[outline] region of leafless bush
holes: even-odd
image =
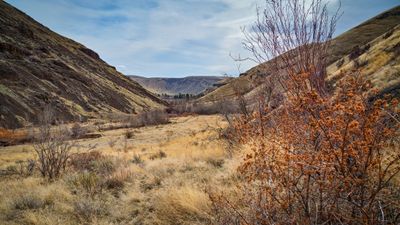
[[[135,154],[131,162],[138,165],[142,165],[144,164],[144,160],[140,157],[140,155]]]
[[[156,125],[169,123],[169,116],[165,111],[161,110],[153,110],[149,111],[145,111],[140,113],[136,115],[128,114],[110,114],[106,116],[106,119],[116,124],[111,124],[99,126],[99,130],[108,130],[126,128],[134,128],[146,126]]]
[[[131,130],[129,129],[125,131],[125,135],[124,133],[126,139],[132,139],[134,136],[134,132]]]
[[[271,72],[277,77],[280,84],[289,94],[296,94],[300,89],[309,88],[316,91],[321,94],[327,94],[327,88],[325,83],[326,71],[326,64],[330,42],[335,30],[337,20],[340,17],[339,6],[336,12],[330,15],[328,11],[328,6],[325,0],[313,0],[309,1],[295,0],[265,0],[265,8],[257,8],[257,14],[258,18],[254,24],[250,29],[242,29],[245,36],[243,43],[244,48],[251,52],[253,56],[245,59],[240,58],[237,60],[251,60],[257,63],[262,63],[271,60]],[[296,77],[303,72],[310,72],[308,79],[299,81]]]
[[[29,191],[19,196],[15,199],[12,202],[13,208],[17,209],[18,210],[31,210],[40,209],[52,204],[54,203],[49,199],[44,199],[36,193],[30,192]]]
[[[249,111],[248,106],[248,102],[245,97],[245,93],[242,88],[238,85],[233,84],[233,88],[235,95],[238,109],[237,109],[239,113],[240,113],[246,117],[248,117],[250,112]]]
[[[224,162],[224,159],[209,158],[205,161],[209,164],[217,168],[222,168],[224,164],[225,160]]]
[[[96,151],[90,151],[92,152],[83,153],[79,153],[72,156],[71,155],[70,161],[70,165],[74,170],[79,171],[93,171],[95,170],[96,162],[104,158],[104,157],[100,152]]]
[[[84,192],[87,196],[93,197],[97,194],[101,193],[103,189],[103,181],[101,177],[97,174],[93,172],[91,172],[85,171],[85,172],[78,174],[74,177],[72,178],[71,182],[74,187],[78,190],[80,190]]]
[[[79,199],[74,205],[74,212],[76,217],[83,223],[89,223],[96,218],[100,216],[104,216],[109,214],[109,208],[107,204],[104,204],[104,202],[99,200],[89,198],[85,198],[83,199]]]
[[[223,100],[212,102],[201,103],[197,102],[186,102],[179,104],[172,105],[170,111],[174,113],[182,115],[183,114],[195,114],[204,115],[223,114],[223,115],[227,114],[236,113],[239,111],[237,105],[237,101],[228,99],[223,99]]]
[[[197,114],[204,115],[208,115],[217,114],[222,112],[222,106],[219,101],[214,103],[204,103],[194,104],[192,108],[192,112]]]
[[[184,101],[172,101],[170,104],[170,108],[167,109],[167,112],[171,114],[179,114],[190,113],[193,111],[192,106],[193,108],[193,104],[192,102]]]
[[[32,175],[36,166],[36,161],[32,159],[29,159],[25,161],[18,161],[17,163],[19,166],[19,170],[18,170],[20,175],[23,176],[28,176]]]
[[[92,152],[74,154],[71,158],[70,160],[70,164],[72,169],[77,172],[93,172],[100,175],[105,176],[107,176],[113,173],[117,168],[117,166],[113,158],[104,156],[100,152],[94,151],[90,151]]]
[[[84,136],[88,131],[85,127],[82,127],[79,123],[75,123],[72,127],[71,130],[72,134],[70,135],[74,138],[80,138]]]
[[[40,126],[37,135],[36,141],[33,146],[35,151],[38,158],[38,166],[39,170],[43,177],[47,177],[48,179],[52,180],[60,176],[62,171],[66,168],[69,159],[71,155],[71,149],[76,145],[72,142],[68,142],[70,135],[69,131],[66,127],[58,125],[53,128],[52,129],[51,125],[54,121],[54,114],[50,106],[46,106],[43,112],[39,117],[39,122]]]
[[[167,155],[164,151],[160,150],[160,151],[150,156],[149,159],[152,160],[166,158],[167,156]]]
[[[114,139],[110,139],[108,142],[109,147],[112,148],[113,148],[118,140],[118,138]]]
[[[352,60],[356,59],[358,57],[363,54],[370,49],[370,44],[368,44],[366,45],[362,47],[361,47],[357,45],[354,47],[349,55],[349,59]]]
[[[158,176],[153,176],[155,177],[151,177],[151,178],[144,181],[140,184],[140,187],[143,192],[149,191],[159,187],[162,185],[162,178]]]
[[[145,126],[154,125],[165,124],[169,122],[169,120],[168,116],[164,111],[160,110],[151,110],[153,111],[144,112],[138,115],[137,120],[139,124],[139,126]]]
[[[36,161],[32,159],[30,159],[25,161],[21,160],[16,161],[16,164],[7,166],[5,170],[4,171],[4,175],[16,175],[24,177],[32,175],[35,169],[36,165]]]
[[[345,60],[343,58],[339,60],[336,64],[337,68],[339,68],[344,64]]]
[[[133,177],[133,175],[132,171],[128,168],[122,168],[124,167],[120,168],[111,175],[106,177],[106,178],[103,185],[104,187],[105,188],[109,190],[119,191],[123,189],[125,185],[125,183]],[[113,193],[117,193],[119,192],[115,192]]]

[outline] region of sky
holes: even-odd
[[[29,15],[36,20],[58,33],[81,43],[100,54],[101,58],[111,65],[115,66],[119,71],[127,75],[137,75],[149,77],[181,77],[195,75],[221,75],[226,74],[234,77],[255,65],[251,62],[236,63],[230,55],[251,56],[242,47],[241,42],[243,38],[240,27],[252,25],[256,18],[256,5],[263,6],[263,0],[5,0]],[[399,4],[399,0],[341,0],[341,7],[343,14],[337,25],[336,34],[339,34],[378,14]],[[339,0],[331,0],[329,6],[333,8],[337,6]]]

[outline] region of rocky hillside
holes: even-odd
[[[182,78],[161,78],[163,77],[155,78],[149,78],[138,76],[128,76],[137,82],[147,89],[157,94],[161,94],[176,95],[180,93],[185,94],[191,94],[196,95],[201,93],[214,86],[218,86],[218,83],[225,79],[224,77],[212,76],[190,76]]]
[[[348,68],[352,65],[368,68],[366,71],[362,71],[372,78],[375,85],[377,85],[378,80],[392,84],[397,83],[400,79],[398,66],[400,61],[398,57],[399,54],[398,47],[400,40],[398,37],[393,39],[400,23],[400,5],[366,21],[333,39],[329,52],[328,62],[330,65],[328,69],[329,76],[335,76],[334,74],[338,73],[341,67]],[[272,74],[269,69],[271,61],[264,63],[252,68],[241,76],[222,87],[204,96],[200,101],[206,102],[220,100],[227,97],[233,97],[236,89],[242,90],[250,98],[257,89],[257,80]],[[378,88],[394,88],[390,85],[382,85]],[[382,40],[386,35],[388,39]],[[340,66],[336,66],[342,63],[344,63]],[[347,65],[349,61],[351,64]]]
[[[400,24],[372,41],[362,46],[356,50],[331,64],[327,69],[329,74],[328,79],[331,82],[335,83],[336,80],[341,79],[341,73],[354,70],[359,70],[363,76],[367,77],[382,94],[389,93],[400,97]]]
[[[70,121],[78,118],[95,117],[103,112],[135,113],[157,107],[162,107],[164,103],[137,83],[121,74],[113,67],[104,62],[97,53],[74,41],[57,34],[34,20],[22,12],[3,1],[0,1],[0,127],[13,128],[20,127],[36,121],[44,105],[51,104],[56,112],[59,120]]]

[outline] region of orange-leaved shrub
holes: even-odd
[[[266,103],[265,108],[257,110],[249,116],[236,118],[235,127],[242,143],[251,145],[251,150],[238,170],[243,179],[240,199],[235,201],[223,195],[211,194],[216,214],[216,221],[220,224],[396,224],[400,222],[400,187],[399,182],[400,162],[398,101],[388,96],[381,99],[374,99],[370,97],[375,94],[371,87],[371,83],[362,79],[356,74],[349,74],[338,84],[334,93],[329,97],[320,95],[306,84],[309,77],[306,72],[295,78],[296,82],[283,105],[272,111]]]

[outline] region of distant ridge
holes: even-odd
[[[189,94],[196,95],[201,93],[212,87],[219,82],[225,79],[225,77],[219,76],[189,76],[181,78],[166,78],[160,77],[148,78],[140,76],[135,76],[133,75],[129,77],[137,82],[150,91],[157,94],[161,94],[176,95],[180,93],[183,94]]]

